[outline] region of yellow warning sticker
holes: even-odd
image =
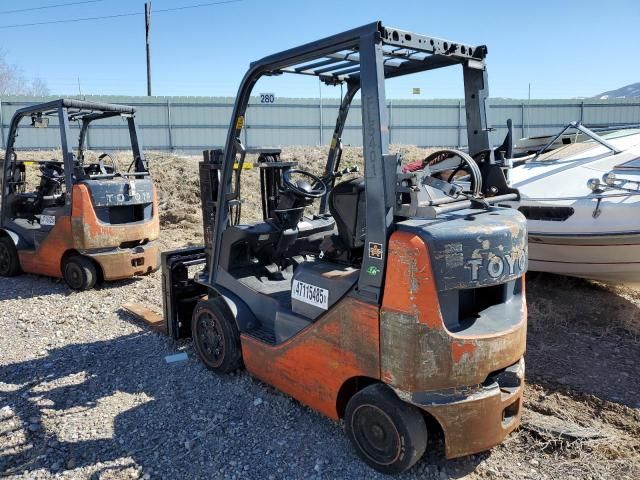
[[[245,170],[252,169],[254,166],[254,164],[250,162],[244,162],[242,165],[242,169]],[[234,164],[234,170],[238,170],[240,166],[241,165],[237,162],[235,163]]]
[[[335,137],[333,137],[331,144],[331,149],[334,149],[336,146],[337,142],[337,138]]]
[[[237,118],[236,125],[236,129],[242,129],[244,125],[244,116],[240,116]]]

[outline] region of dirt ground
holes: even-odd
[[[242,373],[227,379],[215,377],[197,362],[189,342],[176,343],[153,332],[122,311],[121,304],[132,300],[161,311],[160,277],[157,273],[142,279],[115,283],[91,292],[71,293],[60,282],[28,275],[12,279],[0,279],[0,467],[0,476],[23,478],[380,478],[355,458],[342,434],[339,426]],[[485,453],[451,461],[443,460],[441,439],[433,435],[427,456],[404,478],[529,478],[640,479],[640,289],[530,272],[526,278],[529,315],[525,404],[522,426],[501,445]],[[201,222],[198,190],[197,157],[152,153],[147,155],[159,191],[163,247],[168,248],[201,243]],[[259,218],[255,170],[248,170],[243,218]],[[313,165],[326,151],[300,147],[285,150],[284,158],[299,160],[303,167]],[[166,367],[163,356],[180,351],[188,352],[189,362],[178,367]],[[343,158],[343,166],[363,163],[359,150],[348,148]],[[401,148],[408,161],[424,156],[425,149]]]

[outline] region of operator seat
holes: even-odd
[[[332,248],[328,248],[328,254],[338,260],[343,260],[349,263],[356,263],[361,259],[364,248],[364,242],[366,231],[366,215],[365,182],[363,177],[356,177],[336,184],[329,194],[329,209],[336,223],[338,234],[331,237]]]

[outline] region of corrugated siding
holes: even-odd
[[[142,144],[148,150],[197,150],[220,147],[224,145],[233,107],[233,97],[135,97],[89,96],[85,100],[134,105],[137,109],[137,122]],[[506,120],[512,118],[515,137],[555,133],[562,126],[571,121],[580,120],[586,125],[599,126],[629,124],[640,124],[640,99],[593,100],[589,99],[553,100],[532,100],[490,99],[488,106],[489,123],[494,129],[492,135],[494,143],[500,143],[506,132]],[[339,107],[338,99],[323,99],[322,110],[318,99],[278,98],[273,105],[261,105],[258,97],[252,97],[247,111],[243,139],[249,147],[262,146],[310,145],[326,144],[330,141]],[[392,143],[425,146],[465,146],[466,134],[464,101],[456,100],[403,100],[387,101],[387,112],[390,122],[390,139]],[[117,149],[129,146],[127,123],[118,117],[92,125],[89,134],[89,147],[101,150]],[[56,129],[36,130],[28,127],[21,129],[17,146],[21,148],[54,148],[59,146],[59,136]],[[55,99],[55,97],[1,97],[2,129],[0,139],[3,148],[11,117],[16,109],[26,105]],[[362,145],[360,100],[355,100],[347,120],[343,138],[345,144]],[[51,128],[57,125],[56,119],[51,119]],[[72,124],[76,136],[77,126]]]

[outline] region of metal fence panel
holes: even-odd
[[[142,97],[88,96],[85,100],[134,105],[137,109],[137,119],[142,143],[146,149],[190,151],[221,147],[225,141],[234,99],[230,97]],[[515,138],[554,133],[569,121],[580,120],[587,125],[598,126],[632,124],[640,124],[640,99],[595,100],[591,99],[545,100],[491,99],[488,108],[489,123],[493,128],[492,139],[495,145],[501,143],[506,131],[506,120],[512,119]],[[243,140],[249,147],[262,146],[310,145],[329,144],[339,106],[339,99],[277,98],[273,104],[260,104],[260,97],[252,97],[246,115]],[[436,146],[465,147],[466,134],[464,101],[459,100],[387,100],[390,142],[397,144],[412,144],[420,146]],[[89,131],[89,147],[102,150],[119,149],[129,144],[126,123],[117,117],[93,125]],[[4,147],[11,117],[16,109],[31,104],[55,99],[57,97],[0,97],[0,146]],[[54,148],[60,146],[57,131],[51,128],[43,132],[26,125],[20,132],[18,147],[26,149]],[[356,146],[362,143],[360,100],[356,99],[350,110],[343,136],[343,143]],[[50,125],[55,128],[56,120],[52,119]]]

